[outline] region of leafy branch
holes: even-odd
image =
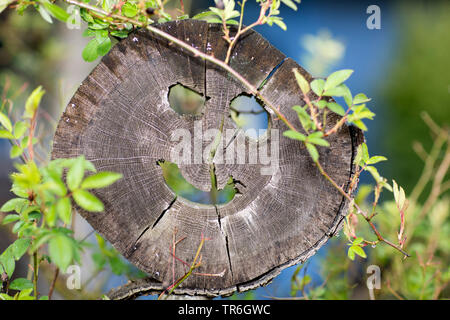
[[[64,272],[72,261],[79,261],[79,253],[84,245],[82,241],[78,241],[73,238],[73,230],[66,227],[72,223],[72,207],[74,203],[88,212],[100,212],[104,210],[103,204],[90,190],[109,186],[121,178],[120,174],[109,172],[97,172],[94,166],[82,156],[72,159],[57,159],[39,167],[35,160],[34,146],[37,142],[35,136],[36,122],[39,105],[44,94],[42,88],[38,87],[31,94],[26,101],[23,114],[20,120],[14,123],[11,119],[11,110],[5,112],[3,102],[0,109],[0,137],[7,139],[12,143],[10,158],[22,157],[23,164],[16,163],[16,171],[11,175],[12,185],[11,191],[17,196],[2,204],[0,211],[8,214],[2,220],[3,225],[14,223],[11,231],[17,234],[18,239],[7,248],[0,256],[0,273],[5,284],[4,289],[0,295],[0,299],[38,299],[37,283],[39,275],[40,264],[46,261],[52,262],[56,267],[55,282],[60,269]],[[27,278],[17,278],[9,283],[15,269],[16,262],[24,256],[27,251],[30,257],[30,268],[31,272]],[[8,295],[10,290],[20,291],[13,297]],[[40,298],[47,298],[51,297],[53,289],[51,288],[48,295]],[[42,251],[48,245],[48,255]],[[85,177],[85,172],[92,172],[89,176]]]

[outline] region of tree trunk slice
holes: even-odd
[[[261,164],[215,164],[218,188],[223,188],[230,176],[234,178],[241,194],[225,205],[200,205],[176,196],[166,184],[157,161],[163,159],[172,161],[171,152],[178,141],[171,141],[172,130],[184,128],[193,133],[195,122],[200,120],[203,130],[219,127],[223,118],[224,128],[237,128],[229,115],[229,101],[248,90],[223,70],[144,30],[139,30],[118,43],[83,82],[67,106],[55,134],[52,158],[67,158],[82,155],[94,163],[97,169],[120,172],[125,178],[109,187],[94,192],[106,204],[104,213],[90,213],[79,210],[83,217],[126,258],[154,279],[128,285],[128,293],[138,291],[157,292],[173,283],[173,258],[171,252],[174,230],[178,239],[185,237],[176,247],[176,256],[190,264],[193,260],[202,236],[208,238],[201,251],[202,263],[196,272],[204,274],[219,274],[223,276],[190,275],[174,292],[178,294],[214,296],[252,289],[267,283],[287,267],[304,261],[313,255],[339,228],[347,210],[346,200],[320,174],[301,143],[281,136],[279,140],[279,165],[272,175],[261,175]],[[305,104],[291,70],[296,67],[311,82],[311,76],[291,59],[287,58],[257,33],[249,30],[237,43],[229,64],[257,87],[264,83],[262,93],[293,123],[298,124],[297,114],[290,107]],[[320,160],[324,168],[337,183],[347,189],[354,170],[352,162],[357,146],[363,138],[362,133],[353,127],[344,126],[329,139],[330,148],[319,147]],[[163,30],[207,53],[223,60],[227,48],[220,25],[194,20],[183,20],[157,25]],[[180,116],[170,106],[168,100],[169,88],[179,83],[208,97],[201,116]],[[197,188],[207,191],[211,188],[209,165],[203,164],[179,165],[184,178]],[[274,137],[270,133],[256,141],[240,132],[233,138],[244,142],[246,147],[269,148]],[[269,126],[282,132],[288,128],[269,110]],[[176,279],[184,275],[187,267],[176,261],[174,268]],[[341,117],[331,112],[328,117],[329,128]],[[116,291],[116,298],[127,297],[126,293]],[[220,152],[224,152],[229,138]]]

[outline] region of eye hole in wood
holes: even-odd
[[[191,89],[180,84],[175,84],[169,88],[169,92],[168,97],[169,103],[172,109],[181,115],[202,115],[203,109],[206,99],[203,95]]]
[[[183,177],[177,164],[164,160],[160,160],[156,163],[162,168],[164,178],[166,183],[173,192],[178,196],[180,196],[192,202],[201,204],[218,205],[222,205],[231,201],[238,192],[231,176],[226,186],[222,189],[218,190],[214,188],[209,193],[198,189],[192,185]]]
[[[237,127],[243,130],[248,137],[255,139],[257,139],[264,134],[268,128],[269,122],[269,118],[268,113],[254,95],[241,94],[232,100],[230,104],[230,115]]]

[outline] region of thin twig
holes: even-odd
[[[404,256],[409,257],[410,255],[404,251],[401,247],[393,243],[388,240],[383,238],[370,218],[368,214],[361,209],[353,200],[350,195],[332,179],[324,170],[319,161],[315,161],[316,165],[321,173],[339,192],[349,201],[350,201],[357,210],[358,213],[362,215],[369,224],[375,234],[380,242],[383,242],[401,252]]]
[[[51,301],[55,286],[59,273],[59,269],[57,266],[51,283],[48,295],[49,301],[50,299]]]
[[[38,276],[38,270],[39,266],[38,262],[37,251],[33,253],[33,285],[34,297],[36,301],[38,298],[37,284]]]

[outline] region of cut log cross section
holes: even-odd
[[[268,109],[270,130],[256,141],[237,129],[229,114],[230,102],[240,94],[250,94],[245,87],[220,68],[145,30],[138,30],[117,44],[82,83],[66,108],[55,134],[52,158],[67,158],[83,155],[95,165],[98,171],[106,170],[123,173],[123,179],[109,187],[94,192],[106,205],[103,213],[89,213],[77,208],[82,216],[127,259],[149,275],[149,279],[131,283],[112,294],[113,298],[127,298],[145,292],[159,292],[184,275],[187,267],[172,255],[173,236],[184,238],[176,247],[176,257],[191,264],[203,237],[208,238],[201,249],[201,266],[175,289],[174,293],[209,296],[225,295],[258,287],[269,282],[285,268],[308,259],[331,237],[337,232],[347,211],[345,199],[318,171],[302,143],[282,136],[287,127]],[[266,153],[279,152],[278,160],[270,175],[261,171],[268,164],[248,162],[232,161],[214,164],[217,188],[222,189],[232,176],[240,193],[229,202],[221,205],[201,205],[176,196],[166,183],[158,162],[162,159],[172,161],[174,149],[179,141],[173,139],[172,133],[179,129],[185,129],[192,133],[199,122],[203,131],[212,128],[234,129],[237,133],[222,144],[224,154],[234,140],[243,142],[249,151],[255,144],[258,151],[263,147]],[[237,43],[230,60],[230,66],[242,75],[282,112],[291,123],[300,124],[292,106],[305,104],[292,72],[295,67],[311,82],[312,77],[291,59],[286,57],[256,32],[248,31]],[[330,148],[319,147],[320,160],[326,172],[340,185],[347,189],[354,170],[352,162],[357,146],[363,138],[360,131],[345,125],[337,133],[328,138]],[[193,20],[183,20],[156,25],[162,30],[219,59],[225,59],[227,46],[220,25]],[[207,97],[201,115],[185,116],[176,113],[168,103],[169,88],[179,83]],[[210,164],[204,163],[177,163],[185,179],[199,189],[208,191],[212,188]],[[330,129],[341,117],[329,112],[327,122]],[[201,141],[202,147],[212,141]]]

